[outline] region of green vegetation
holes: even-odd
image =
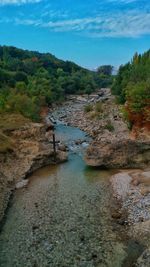
[[[105,115],[104,110],[104,105],[103,103],[99,101],[100,102],[98,102],[94,104],[87,104],[84,108],[84,112],[86,113],[90,113],[88,114],[89,118],[93,120],[94,119],[99,120],[103,119]]]
[[[93,110],[93,106],[91,104],[87,104],[84,108],[84,111],[87,113],[92,111]]]
[[[6,113],[2,114],[1,112],[0,117],[0,153],[5,153],[9,151],[12,151],[14,146],[13,140],[11,139],[10,134],[11,131],[14,130],[21,129],[19,128],[25,125],[25,124],[30,122],[31,121],[20,114],[14,114]]]
[[[117,95],[119,103],[123,104],[126,102],[125,108],[127,113],[126,116],[130,122],[134,124],[139,122],[150,123],[150,50],[145,53],[141,55],[136,53],[133,58],[132,61],[123,66],[120,67],[119,71],[113,86],[112,88],[112,92],[116,95]]]
[[[107,123],[104,128],[111,132],[113,132],[115,129],[111,122],[111,121],[108,120]]]
[[[110,73],[105,73],[99,70],[96,72],[85,69],[69,61],[63,61],[48,53],[43,54],[43,53],[29,51],[18,49],[14,47],[0,46],[0,113],[2,114],[6,112],[13,113],[11,112],[19,113],[28,118],[38,121],[41,107],[46,105],[50,105],[54,102],[60,102],[64,100],[66,95],[78,93],[79,94],[85,93],[89,94],[99,88],[110,83],[108,79]]]
[[[99,77],[101,85],[102,88],[106,88],[111,86],[113,82],[114,76],[112,74],[113,70],[113,66],[109,65],[103,65],[99,67],[98,67],[97,71],[99,75],[98,77]]]

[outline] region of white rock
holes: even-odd
[[[16,189],[20,189],[26,186],[27,186],[27,185],[29,181],[30,180],[26,179],[24,180],[23,180],[17,183],[16,185]]]
[[[118,198],[116,199],[125,200],[129,192],[130,186],[130,184],[132,180],[131,176],[130,176],[126,173],[119,173],[115,175],[114,174],[111,178],[111,181],[114,193],[114,195]]]

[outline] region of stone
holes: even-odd
[[[114,195],[117,199],[121,200],[125,200],[127,197],[129,193],[130,185],[130,184],[132,180],[131,175],[130,177],[128,173],[120,173],[113,175],[110,179],[110,180],[113,190]]]
[[[133,181],[132,179],[132,183],[134,186],[138,186],[140,183],[138,179],[134,179]]]
[[[113,211],[111,214],[112,218],[115,219],[120,219],[121,217],[121,213],[118,211]]]
[[[85,158],[86,164],[90,166],[95,166],[111,168],[143,168],[147,166],[150,161],[150,144],[149,142],[139,141],[134,141],[129,139],[125,140],[117,140],[109,141],[111,140],[106,140],[100,143],[96,141],[92,143],[87,150]]]
[[[68,150],[66,145],[64,144],[60,144],[58,147],[59,150],[62,151],[67,151]]]
[[[15,188],[18,189],[20,189],[27,186],[29,182],[29,180],[27,179],[25,179],[17,183]]]

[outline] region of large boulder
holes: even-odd
[[[150,142],[139,141],[127,139],[123,140],[115,140],[111,141],[105,140],[107,141],[100,142],[94,141],[91,145],[87,150],[85,158],[86,164],[90,166],[96,166],[110,168],[143,168],[149,164],[150,162]]]

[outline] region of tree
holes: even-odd
[[[114,66],[108,65],[103,65],[99,67],[98,67],[97,71],[100,75],[101,74],[108,76],[111,76],[112,75],[113,67]]]
[[[136,53],[131,61],[123,66],[120,67],[116,78],[112,88],[112,92],[118,97],[119,103],[124,104],[126,101],[125,109],[128,114],[128,115],[130,122],[134,123],[138,123],[138,121],[140,121],[140,125],[142,125],[142,119],[144,123],[145,122],[149,122],[150,124],[150,77],[149,79],[150,71],[150,50],[147,51],[147,52],[142,55],[140,55]]]
[[[59,102],[65,99],[66,94],[85,93],[85,92],[90,93],[100,87],[103,82],[106,84],[110,83],[109,76],[101,75],[101,76],[96,72],[85,69],[72,62],[60,60],[51,54],[49,53],[42,53],[24,50],[16,48],[16,47],[0,46],[0,90],[1,104],[3,112],[19,112],[28,117],[35,117],[36,109],[38,110],[42,105],[49,105],[54,102]]]

